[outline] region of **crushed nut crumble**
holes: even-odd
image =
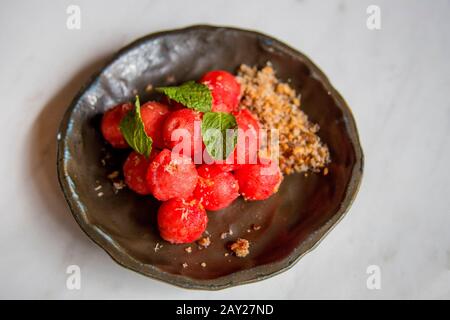
[[[238,240],[231,244],[230,249],[234,252],[237,257],[244,257],[248,255],[249,253],[249,245],[250,247],[249,241],[245,239],[239,238]]]
[[[277,129],[279,134],[279,163],[281,171],[287,175],[297,172],[304,172],[309,171],[318,172],[330,162],[330,155],[328,147],[318,137],[319,126],[309,121],[308,117],[300,108],[301,104],[300,97],[288,83],[284,83],[277,79],[275,72],[270,63],[258,71],[256,67],[250,67],[242,64],[239,69],[237,78],[241,85],[242,98],[241,103],[241,108],[246,108],[257,115],[262,125],[266,130]],[[263,147],[260,153],[270,157],[271,153],[270,146]]]
[[[198,240],[197,243],[200,246],[204,248],[207,248],[211,243],[210,237],[208,236],[209,237],[204,237]]]

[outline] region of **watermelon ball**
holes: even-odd
[[[205,164],[209,165],[213,165],[217,168],[224,172],[230,172],[235,170],[240,167],[239,166],[236,161],[236,155],[235,151],[231,152],[228,157],[224,160],[215,159],[209,155],[207,151],[205,149],[203,159]]]
[[[193,163],[191,158],[182,155],[176,154],[167,149],[164,149],[156,156],[149,166],[146,177],[147,183],[153,196],[158,200],[165,201],[174,198],[186,198],[190,196],[195,188],[198,178],[198,174],[195,166]]]
[[[204,84],[211,90],[212,98],[212,111],[219,112],[231,112],[237,110],[240,98],[240,85],[234,76],[228,72],[221,70],[216,70],[205,73],[199,82]]]
[[[259,133],[260,125],[257,117],[252,114],[248,109],[242,109],[237,112],[233,112],[233,116],[234,115],[239,128],[237,145],[235,151],[235,159],[237,164],[251,164],[257,162],[257,157],[259,146]]]
[[[129,103],[123,103],[112,108],[105,112],[102,118],[101,125],[101,131],[105,140],[109,142],[113,147],[118,148],[127,148],[128,145],[124,138],[120,129],[120,123],[125,115],[134,107]]]
[[[151,194],[150,188],[148,187],[146,179],[146,174],[148,169],[151,162],[158,153],[157,149],[152,149],[149,158],[134,151],[131,152],[127,158],[123,166],[124,180],[128,187],[135,192],[141,195],[146,195]]]
[[[147,135],[151,137],[153,141],[153,146],[160,148],[164,148],[164,144],[162,136],[162,126],[166,117],[169,113],[169,107],[161,103],[153,101],[150,101],[141,106],[140,113],[141,111],[141,116],[144,126]]]
[[[182,149],[185,156],[194,157],[194,150],[198,153],[202,153],[203,143],[201,133],[201,123],[202,115],[201,113],[190,109],[184,108],[170,113],[165,120],[162,129],[162,134],[164,142],[166,148],[172,149],[180,143],[185,144],[185,139],[188,139],[190,146],[188,150]],[[178,137],[178,139],[172,139],[173,135]],[[179,145],[181,148],[182,144]]]
[[[230,172],[225,172],[219,167],[215,165],[202,165],[197,168],[199,179],[195,190],[194,191],[194,197],[200,201],[207,210],[214,211],[228,207],[239,195],[239,186],[236,179],[234,177]]]
[[[222,163],[214,164],[223,172],[231,172],[238,169],[239,167],[240,166],[234,163],[228,163],[224,162]]]
[[[221,168],[224,171],[228,172],[237,170],[241,165],[246,164],[257,163],[259,146],[259,134],[260,124],[258,118],[251,113],[248,109],[241,109],[240,111],[232,113],[235,117],[239,130],[237,143],[234,151],[228,156],[226,160],[218,160],[214,159],[206,153],[204,162],[208,164],[214,164]]]
[[[242,165],[239,169],[235,171],[234,175],[238,182],[240,192],[245,200],[263,200],[268,198],[273,194],[277,192],[282,180],[282,175],[277,163],[271,160],[265,159],[260,159],[257,164],[248,164]]]
[[[195,241],[202,235],[206,228],[208,220],[206,212],[203,206],[196,200],[187,200],[176,198],[162,203],[158,211],[157,220],[160,234],[163,239],[171,243],[176,244],[189,243]]]

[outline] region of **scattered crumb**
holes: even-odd
[[[189,265],[185,262],[182,264],[183,268],[187,268],[188,266]]]
[[[224,254],[225,257],[229,256],[229,253],[227,252],[225,253]]]
[[[97,193],[98,198],[99,197],[101,197],[105,194],[102,192],[101,192]]]
[[[113,171],[113,172],[107,175],[107,178],[111,180],[116,179],[119,175],[119,171]]]
[[[233,231],[230,229],[226,232],[221,233],[220,237],[222,238],[220,239],[224,239],[228,237],[229,236],[233,235]]]
[[[106,166],[106,160],[105,159],[101,159],[101,162],[102,166]]]
[[[148,84],[145,89],[146,92],[151,92],[153,89],[153,85],[152,84]]]
[[[260,227],[262,226],[258,225],[253,224],[252,227],[253,230],[256,231],[260,230],[262,228]]]
[[[126,185],[124,181],[121,180],[113,182],[114,193],[115,191],[116,195],[118,191],[121,190],[126,187]]]
[[[156,252],[160,250],[160,249],[164,246],[159,243],[156,243],[155,247],[154,248],[155,253]]]
[[[192,252],[192,248],[190,246],[184,249],[187,253],[191,253]]]
[[[275,72],[270,63],[258,71],[256,67],[250,67],[246,65],[241,65],[238,74],[238,80],[241,85],[242,98],[240,107],[249,109],[257,115],[263,127],[269,130],[274,129],[278,130],[279,148],[279,164],[283,173],[288,175],[297,172],[304,172],[308,171],[319,172],[330,160],[329,148],[322,142],[317,134],[319,126],[309,121],[308,117],[300,108],[300,97],[288,83],[284,83],[277,79]],[[271,156],[271,146],[267,145],[261,150],[261,154],[266,153],[266,156]]]
[[[102,189],[102,185],[97,185],[99,186],[96,186],[94,190],[96,191],[100,191],[98,190]]]
[[[202,262],[201,265],[201,267],[204,267],[202,268],[206,267],[206,263],[204,262]]]
[[[234,252],[237,257],[244,257],[248,255],[249,253],[249,245],[250,247],[249,241],[245,239],[239,238],[238,240],[231,244],[230,249]]]
[[[210,237],[209,236],[207,237],[203,237],[197,241],[197,244],[202,247],[205,248],[207,248],[211,243]]]
[[[323,174],[324,176],[328,175],[329,171],[328,167],[326,167],[325,169],[324,167]]]
[[[121,179],[118,179],[120,175],[120,172],[116,170],[108,174],[107,177],[110,181],[111,180],[114,193],[117,194],[118,192],[119,191],[126,187],[126,186],[125,182]]]

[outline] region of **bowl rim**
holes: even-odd
[[[351,110],[341,95],[331,84],[328,78],[307,56],[279,40],[257,31],[226,26],[218,26],[201,24],[181,28],[157,32],[146,35],[130,43],[115,53],[92,75],[88,79],[72,100],[62,119],[57,135],[57,172],[59,183],[72,215],[80,227],[92,241],[102,248],[112,259],[120,265],[139,274],[183,288],[188,289],[218,290],[259,281],[269,278],[288,270],[305,255],[317,247],[326,236],[343,218],[351,206],[358,192],[362,180],[364,165],[364,157],[355,120]],[[69,159],[66,155],[69,122],[81,96],[95,83],[101,73],[116,60],[129,51],[148,41],[169,35],[179,34],[196,30],[216,31],[220,29],[250,34],[276,43],[277,49],[281,50],[297,59],[301,59],[316,78],[320,78],[322,84],[332,97],[340,108],[346,121],[346,129],[354,148],[356,159],[343,199],[334,215],[296,247],[290,254],[281,260],[234,272],[227,275],[212,279],[202,280],[169,273],[161,270],[151,265],[140,262],[129,255],[105,232],[99,227],[88,222],[81,212],[83,206],[74,189],[66,165]],[[301,252],[297,252],[303,243],[309,243]],[[313,238],[311,242],[307,240]],[[265,271],[266,267],[270,271]]]

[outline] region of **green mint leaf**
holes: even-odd
[[[223,112],[206,112],[203,116],[201,128],[203,141],[210,156],[217,160],[225,160],[235,148],[237,143],[237,123],[235,117],[231,114]]]
[[[140,97],[136,96],[135,109],[129,112],[122,120],[120,124],[120,129],[125,139],[132,149],[133,149],[140,154],[142,154],[148,157],[152,149],[152,139],[146,133],[144,128],[144,124],[141,117],[140,108],[140,103],[139,98]]]
[[[179,86],[167,87],[162,87],[156,88],[156,90],[163,93],[171,99],[182,104],[187,107],[201,112],[207,112],[211,110],[212,102],[212,95],[209,89],[206,85],[198,83],[194,81],[188,81]]]

